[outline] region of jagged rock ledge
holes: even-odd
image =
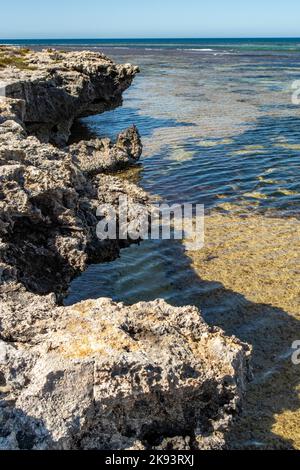
[[[142,151],[142,145],[137,129],[133,127],[122,132],[114,144],[108,139],[97,139],[68,146],[55,147],[50,143],[45,143],[58,115],[67,117],[68,124],[84,112],[101,111],[109,109],[122,101],[121,91],[128,88],[138,68],[130,66],[118,66],[101,54],[86,52],[64,54],[60,56],[51,51],[38,53],[25,52],[26,63],[39,65],[37,70],[21,70],[11,66],[0,71],[0,81],[6,84],[6,98],[0,101],[0,234],[1,238],[0,259],[16,272],[17,279],[31,291],[42,294],[65,292],[72,278],[84,270],[88,264],[115,259],[119,254],[121,248],[127,245],[127,241],[110,240],[101,243],[96,236],[96,210],[99,204],[116,204],[119,194],[127,194],[130,204],[147,202],[148,196],[137,187],[107,174],[108,171],[120,169],[138,160]],[[35,129],[40,138],[31,134],[33,119],[41,125]],[[99,96],[106,97],[105,108],[103,102],[98,106]],[[16,51],[5,48],[6,54]]]
[[[91,263],[111,260],[118,256],[121,248],[130,242],[113,241],[101,242],[96,238],[96,207],[101,203],[116,203],[120,194],[128,194],[132,217],[135,203],[149,204],[148,196],[141,189],[107,173],[138,161],[142,148],[138,130],[133,127],[121,133],[115,144],[107,139],[96,139],[67,146],[71,124],[76,117],[107,110],[121,104],[123,91],[129,86],[137,70],[130,65],[118,66],[101,54],[88,52],[59,53],[50,50],[38,53],[10,48],[1,48],[0,59],[7,67],[0,69],[0,81],[5,82],[8,96],[0,102],[0,439],[1,449],[131,449],[164,448],[187,449],[222,448],[233,417],[237,413],[249,372],[249,347],[235,338],[227,338],[221,330],[207,326],[197,309],[192,307],[174,308],[161,301],[142,303],[129,307],[104,299],[92,300],[69,307],[59,306],[59,301],[72,279]]]
[[[26,107],[23,121],[31,134],[36,134],[42,141],[62,144],[67,142],[74,119],[110,110],[122,104],[122,94],[130,85],[139,69],[129,64],[117,65],[103,54],[86,51],[67,53],[63,51],[47,50],[40,52],[35,52],[25,49],[2,47],[0,51],[0,80],[6,87],[6,96],[24,100],[31,105]],[[1,64],[9,64],[1,71]]]

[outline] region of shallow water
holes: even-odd
[[[239,44],[157,44],[137,45],[123,44],[102,49],[118,62],[130,62],[140,65],[141,73],[125,96],[123,107],[109,113],[84,119],[82,123],[95,135],[115,137],[118,132],[133,123],[139,127],[145,147],[141,165],[120,175],[137,183],[166,202],[179,203],[191,202],[204,204],[206,209],[206,242],[203,250],[188,252],[179,241],[148,241],[123,251],[120,259],[114,262],[91,267],[72,284],[66,304],[104,295],[128,304],[160,297],[175,305],[196,304],[210,324],[221,326],[228,334],[233,334],[253,345],[253,381],[249,387],[242,415],[228,438],[228,446],[236,448],[261,448],[300,447],[300,367],[291,363],[291,344],[300,338],[300,265],[299,261],[300,235],[300,106],[291,104],[292,82],[300,77],[300,41],[256,43],[248,41]]]

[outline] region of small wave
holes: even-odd
[[[148,51],[162,51],[166,50],[164,48],[152,47],[153,48],[149,47],[146,47],[145,50]]]
[[[218,52],[213,54],[215,55],[213,56],[218,56],[231,55],[235,55],[238,53],[232,52]]]
[[[214,50],[213,49],[203,48],[177,48],[178,51],[182,51],[195,52],[214,52]]]

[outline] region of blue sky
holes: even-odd
[[[300,0],[80,0],[14,0],[2,2],[0,10],[0,35],[1,39],[26,38],[118,38],[153,37],[278,37],[289,36],[300,37]]]

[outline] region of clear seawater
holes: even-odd
[[[300,105],[292,104],[293,82],[300,79],[300,39],[190,39],[146,40],[53,40],[16,42],[40,48],[52,46],[61,49],[89,48],[102,51],[119,63],[130,62],[140,66],[141,72],[125,95],[123,107],[101,115],[82,119],[80,125],[92,135],[116,137],[119,132],[132,124],[137,124],[144,143],[144,153],[139,165],[120,176],[136,183],[168,203],[200,203],[205,205],[207,216],[207,235],[205,248],[197,253],[188,253],[179,241],[147,241],[124,250],[115,262],[92,266],[72,283],[66,304],[103,296],[129,304],[160,297],[175,305],[197,304],[208,323],[218,326],[252,345],[254,379],[248,390],[243,413],[228,440],[228,445],[235,448],[300,448],[300,416],[299,369],[290,362],[290,349],[293,341],[300,339],[300,261],[299,257],[300,171]]]
[[[0,44],[23,45],[32,47],[36,46],[55,47],[61,47],[61,46],[82,48],[83,47],[109,48],[111,47],[116,49],[125,47],[129,49],[137,48],[144,49],[148,47],[158,49],[186,48],[191,49],[211,48],[222,50],[234,49],[236,51],[266,51],[270,52],[283,51],[299,51],[300,38],[166,38],[162,39],[158,38],[154,38],[94,39],[85,39],[81,38],[71,39],[45,39],[0,39]]]
[[[300,39],[292,40],[188,40],[151,40],[93,41],[92,48],[99,48],[118,62],[130,62],[140,66],[141,72],[130,89],[125,94],[123,107],[105,114],[84,119],[82,123],[95,135],[115,138],[118,132],[134,123],[138,126],[144,145],[144,153],[139,166],[129,174],[131,179],[167,203],[191,202],[204,204],[207,211],[217,207],[242,205],[243,208],[260,213],[277,214],[283,217],[300,214],[300,106],[292,104],[292,82],[300,78]],[[82,277],[74,282],[68,302],[73,302],[92,297],[107,296],[130,303],[140,300],[150,300],[161,296],[174,303],[189,300],[182,297],[182,291],[170,288],[170,275],[162,282],[164,264],[172,266],[173,258],[164,253],[164,243],[158,244],[152,242],[124,251],[120,260],[112,264],[90,267]],[[161,260],[153,259],[152,244],[156,253],[161,250]],[[173,276],[179,276],[178,268]]]

